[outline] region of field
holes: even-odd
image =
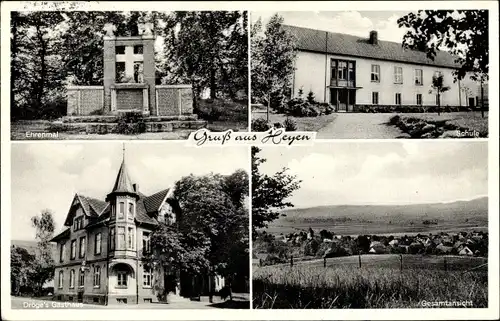
[[[266,231],[273,234],[296,232],[310,228],[317,230],[326,229],[341,235],[361,235],[366,234],[389,235],[443,232],[449,231],[482,230],[487,229],[488,223],[488,198],[479,198],[469,201],[459,201],[451,203],[420,204],[412,205],[334,205],[305,208],[294,208],[283,211],[279,219],[271,223]],[[424,224],[424,220],[436,220],[438,224]]]
[[[469,307],[488,307],[487,289],[487,267],[485,258],[446,257],[446,271],[443,256],[403,255],[403,270],[400,271],[399,255],[361,255],[362,265],[360,269],[357,256],[327,259],[327,268],[323,267],[323,260],[317,260],[298,262],[292,267],[287,264],[253,268],[253,308],[317,308],[414,308],[423,307],[422,302],[461,301]]]

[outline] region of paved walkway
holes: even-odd
[[[384,139],[405,138],[409,137],[396,127],[388,124],[390,118],[397,114],[391,113],[337,113],[336,119],[319,130],[316,137],[322,139]]]
[[[20,297],[11,296],[11,308],[14,309],[93,309],[100,309],[104,308],[113,309],[199,309],[222,308],[237,308],[242,309],[249,308],[250,304],[248,300],[248,294],[238,294],[234,296],[234,301],[221,301],[218,297],[214,297],[214,303],[208,303],[208,297],[202,297],[200,301],[192,301],[188,300],[177,302],[173,302],[169,304],[155,303],[126,304],[98,305],[59,301],[43,300],[38,298]],[[74,306],[64,306],[65,303],[70,303]]]

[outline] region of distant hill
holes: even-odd
[[[38,249],[37,241],[33,240],[11,240],[11,246],[13,245],[18,247],[22,247],[29,251],[31,253],[37,255],[37,247]],[[52,249],[53,257],[54,258],[55,258],[57,254],[57,246],[55,243],[51,243],[53,250]]]
[[[282,216],[270,225],[270,232],[299,229],[311,227],[315,229],[321,228],[339,229],[339,233],[367,233],[371,231],[378,233],[390,232],[423,231],[435,229],[447,229],[473,227],[487,227],[488,217],[488,197],[483,197],[467,201],[458,201],[446,203],[417,204],[405,205],[335,205],[304,208],[293,208],[282,211]]]

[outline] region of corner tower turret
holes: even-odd
[[[110,206],[109,241],[110,254],[122,254],[126,256],[136,256],[136,227],[135,222],[137,203],[139,196],[138,191],[136,191],[129,176],[125,160],[125,152],[123,153],[123,159],[114,184],[112,191],[107,195],[106,200]]]

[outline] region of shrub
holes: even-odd
[[[268,122],[263,118],[258,118],[256,119],[252,119],[251,127],[252,131],[261,132],[269,130],[271,128]]]
[[[142,112],[127,112],[119,116],[117,125],[115,126],[114,131],[115,133],[128,135],[142,133],[146,132],[146,126],[144,118]]]
[[[328,115],[332,113],[335,109],[334,108],[331,104],[327,103],[319,103],[318,106],[320,109],[322,114]]]
[[[133,133],[132,127],[123,119],[119,119],[114,131],[115,131],[115,133],[128,135]]]
[[[286,131],[296,131],[297,129],[297,125],[295,121],[293,119],[287,118],[286,120],[285,118],[284,124],[283,124]]]
[[[311,104],[316,104],[315,96],[313,92],[311,91],[313,90],[310,90],[307,96],[307,101]]]
[[[104,114],[103,109],[96,109],[89,113],[89,115],[93,116],[97,116],[102,115]]]

